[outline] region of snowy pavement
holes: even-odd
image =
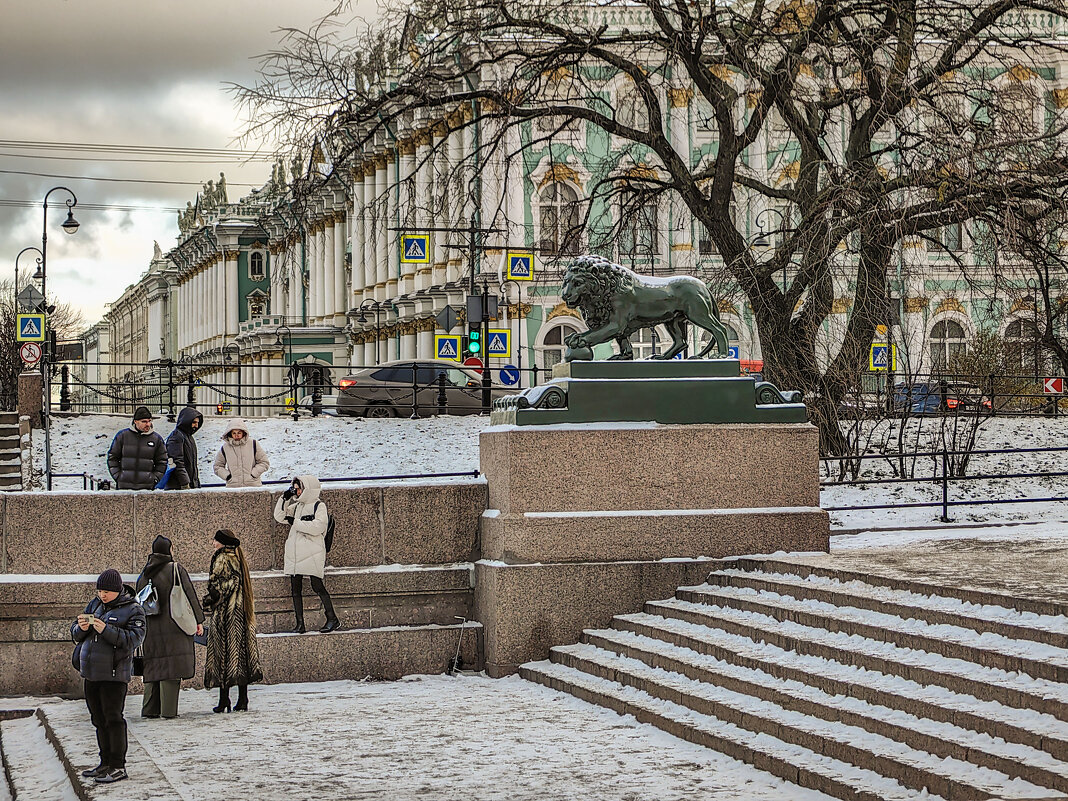
[[[671,801],[698,798],[709,801],[824,801],[828,796],[789,784],[741,762],[678,739],[655,728],[516,677],[500,679],[468,676],[416,676],[389,683],[336,682],[251,688],[249,712],[214,715],[209,708],[217,702],[217,692],[183,691],[177,721],[140,719],[140,697],[130,697],[126,706],[131,738],[130,781],[91,791],[95,801],[141,798],[196,800],[298,796],[323,801],[358,799],[469,799],[473,801],[536,801],[585,799],[611,801]],[[43,703],[45,712],[72,762],[78,769],[94,765],[95,737],[82,701]]]

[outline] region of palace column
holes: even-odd
[[[345,262],[346,241],[348,237],[348,223],[346,214],[344,210],[335,210],[334,215],[334,259],[333,270],[334,282],[333,325],[337,327],[344,327],[346,323],[346,313],[349,308],[349,297],[347,269]]]

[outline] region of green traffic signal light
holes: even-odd
[[[469,333],[467,351],[470,354],[479,354],[481,351],[481,332],[476,329],[472,329]]]

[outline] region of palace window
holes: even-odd
[[[943,252],[958,253],[963,250],[963,236],[961,223],[952,223],[930,233],[927,245],[929,252]]]
[[[627,217],[622,221],[619,232],[619,252],[621,256],[652,256],[659,253],[659,225],[657,205],[655,201],[648,201],[635,208],[630,208],[623,212]]]
[[[252,251],[249,256],[249,278],[254,281],[259,281],[264,279],[265,275],[265,258],[262,251]]]
[[[579,198],[577,192],[566,184],[554,182],[543,188],[539,194],[539,249],[542,254],[551,255],[573,255],[578,254],[581,242]]]
[[[965,332],[961,324],[953,320],[941,320],[933,326],[930,337],[931,364],[933,372],[942,372],[949,368],[956,357],[966,352],[966,345]]]
[[[549,370],[556,364],[562,362],[566,347],[565,340],[569,335],[578,331],[577,327],[561,324],[552,328],[546,333],[541,350],[542,368]]]

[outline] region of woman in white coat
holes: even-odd
[[[261,477],[269,468],[270,464],[267,454],[259,443],[250,436],[246,423],[239,419],[232,423],[222,437],[223,443],[216,457],[213,465],[215,474],[227,483],[227,487],[258,487],[262,485]]]
[[[293,633],[304,633],[302,588],[304,576],[309,576],[312,588],[319,595],[327,621],[319,631],[326,634],[339,628],[340,624],[333,607],[331,598],[323,582],[326,554],[325,538],[329,517],[325,503],[319,500],[321,485],[316,476],[304,475],[294,478],[291,486],[279,498],[274,509],[274,517],[278,522],[290,524],[290,532],[285,544],[284,574],[291,576],[291,591],[296,623]]]

